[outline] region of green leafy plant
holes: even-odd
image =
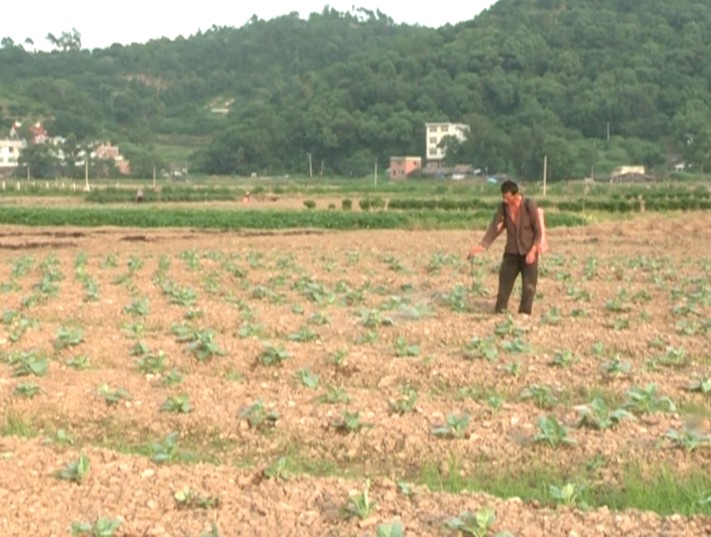
[[[468,414],[449,414],[447,417],[444,425],[437,426],[432,429],[432,433],[436,436],[448,438],[461,439],[465,437],[467,428],[469,427],[470,417]]]
[[[505,371],[510,375],[517,378],[522,374],[523,368],[521,361],[514,361],[509,364],[505,367]]]
[[[287,469],[288,463],[288,459],[285,457],[281,457],[273,463],[267,466],[264,470],[264,475],[269,479],[286,481],[289,477],[289,473]]]
[[[486,537],[496,520],[496,514],[493,508],[486,508],[479,510],[475,515],[468,511],[460,513],[458,517],[451,517],[444,525],[449,529],[457,531],[466,536],[477,537]]]
[[[625,419],[634,419],[633,415],[622,408],[620,408],[610,411],[604,401],[600,398],[595,398],[592,402],[586,405],[577,406],[579,420],[577,424],[578,427],[585,426],[600,430],[608,429]]]
[[[372,310],[366,309],[360,311],[360,314],[362,322],[365,327],[374,329],[383,326],[392,326],[394,323],[391,317],[383,316],[379,310],[371,309]]]
[[[218,345],[215,339],[216,336],[214,331],[210,330],[197,330],[193,332],[194,339],[189,343],[187,351],[191,354],[200,362],[208,360],[216,356],[221,356],[225,354],[223,350]]]
[[[149,298],[141,297],[133,300],[131,304],[128,305],[123,308],[123,312],[129,314],[136,316],[147,316],[150,312],[150,303],[148,299]]]
[[[102,397],[108,405],[115,405],[122,401],[131,399],[130,394],[123,388],[112,389],[108,384],[104,383],[99,386],[97,390],[98,395]]]
[[[350,400],[350,398],[343,387],[329,386],[326,393],[318,397],[316,401],[320,403],[334,404],[341,403],[348,403]]]
[[[79,355],[67,360],[66,365],[71,368],[77,370],[83,370],[87,369],[92,366],[90,362],[90,357],[86,355]]]
[[[149,447],[152,460],[157,463],[169,463],[174,462],[179,459],[181,455],[178,446],[178,432],[174,431],[170,433],[161,441],[152,442]]]
[[[328,325],[332,322],[329,316],[323,312],[317,312],[308,317],[307,323],[317,326],[323,326]]]
[[[328,357],[327,361],[337,367],[341,367],[345,362],[348,355],[348,350],[341,349],[336,351]]]
[[[656,358],[655,362],[660,365],[671,367],[682,367],[686,365],[688,361],[684,347],[676,348],[672,346],[668,346],[664,355]]]
[[[519,354],[526,353],[530,352],[532,348],[530,344],[521,337],[516,337],[513,339],[504,341],[501,346],[503,350],[511,354]]]
[[[243,339],[251,337],[262,337],[265,333],[265,327],[261,324],[253,323],[249,321],[244,321],[241,325],[237,333],[238,337]]]
[[[701,446],[711,444],[711,435],[702,435],[697,431],[689,428],[685,428],[681,431],[677,431],[671,430],[665,433],[663,438],[670,440],[674,444],[684,449],[688,452],[692,452]]]
[[[691,382],[688,387],[689,391],[701,393],[707,396],[711,391],[711,378],[707,376],[694,375]]]
[[[290,341],[303,342],[309,342],[318,339],[318,334],[313,331],[309,328],[305,326],[303,326],[296,332],[289,335],[288,338]]]
[[[308,368],[297,370],[296,374],[299,379],[304,386],[310,389],[314,389],[318,387],[319,383],[319,379],[318,375],[313,374]]]
[[[600,341],[596,341],[591,347],[591,351],[594,355],[599,357],[603,355],[605,351],[605,347],[603,343]]]
[[[463,350],[464,357],[469,360],[484,358],[485,359],[492,362],[496,360],[498,356],[498,350],[496,342],[494,338],[483,338],[473,337],[465,346]]]
[[[346,411],[344,411],[341,417],[336,419],[331,422],[331,426],[338,431],[346,433],[355,433],[360,432],[363,428],[372,426],[361,421],[361,416],[359,410],[353,413]]]
[[[396,339],[395,345],[395,355],[398,357],[416,357],[420,355],[420,345],[410,345],[404,337],[401,336]]]
[[[85,522],[74,522],[71,527],[72,535],[78,535],[87,534],[93,537],[113,537],[116,531],[124,521],[119,518],[113,519],[105,517],[100,517],[95,523]]]
[[[184,307],[190,307],[194,305],[197,299],[197,294],[195,290],[190,287],[181,287],[171,282],[166,282],[163,286],[163,290],[164,294],[168,295],[170,303]]]
[[[412,412],[418,399],[418,393],[412,389],[407,388],[403,390],[403,395],[397,399],[390,402],[390,407],[395,414],[403,415]]]
[[[443,293],[438,296],[438,301],[444,306],[455,312],[466,312],[470,310],[470,307],[468,303],[468,290],[463,284],[457,284],[449,293]]]
[[[568,431],[566,427],[558,421],[555,416],[540,416],[537,423],[538,427],[538,431],[534,438],[534,442],[538,443],[543,442],[554,448],[563,445],[573,445],[577,442],[568,436]]]
[[[561,320],[561,315],[560,310],[557,306],[553,306],[547,311],[543,314],[541,320],[542,324],[544,324],[556,326],[560,324]]]
[[[567,350],[560,350],[556,352],[550,362],[549,361],[550,365],[566,368],[578,360],[574,353],[570,350],[566,349]]]
[[[194,491],[189,487],[187,486],[182,489],[174,493],[174,499],[179,508],[186,509],[192,509],[196,508],[203,509],[208,509],[218,507],[220,503],[220,497],[203,495]]]
[[[39,352],[35,350],[27,352],[24,352],[13,358],[12,362],[14,363],[13,376],[17,377],[30,376],[30,375],[40,377],[46,375],[49,363],[47,358],[39,354]]]
[[[619,356],[615,356],[615,357],[608,361],[602,364],[601,368],[606,374],[611,376],[616,377],[622,376],[628,374],[631,370],[631,364],[629,361],[625,361],[621,360]]]
[[[381,524],[377,526],[376,531],[376,537],[404,537],[405,533],[405,529],[402,523],[398,521],[393,521],[393,522]]]
[[[55,475],[61,479],[71,481],[78,484],[84,481],[84,480],[88,474],[90,467],[90,460],[83,452],[77,460],[71,462],[66,466],[60,470],[57,471]]]
[[[174,386],[183,382],[183,376],[177,368],[172,368],[162,379],[163,386],[168,387]]]
[[[549,409],[554,407],[558,403],[558,399],[554,396],[550,387],[548,386],[542,386],[534,384],[526,388],[521,394],[522,400],[532,400],[536,406],[542,409]]]
[[[188,414],[192,411],[192,408],[187,393],[175,396],[170,396],[161,404],[160,410],[164,412]]]
[[[163,372],[165,368],[165,361],[166,357],[164,352],[161,350],[156,353],[147,353],[136,361],[138,369],[142,374],[159,374]]]
[[[123,325],[122,329],[127,335],[133,339],[138,339],[144,336],[146,332],[145,325],[144,323],[139,321],[140,322],[133,322],[127,323]]]
[[[355,516],[362,520],[368,517],[377,506],[377,504],[371,501],[369,496],[370,484],[369,478],[365,483],[363,490],[359,492],[351,492],[347,503],[342,509],[343,515],[349,518]]]
[[[240,411],[239,416],[243,419],[245,419],[251,428],[263,431],[274,427],[279,419],[279,414],[274,411],[267,411],[262,400],[258,400],[253,403],[245,407]]]
[[[267,344],[259,356],[259,362],[264,366],[280,365],[285,361],[291,357],[289,353],[282,345],[274,346]]]
[[[56,338],[53,344],[55,350],[60,350],[81,344],[84,340],[83,330],[80,328],[75,328],[61,327],[56,334]]]
[[[643,388],[633,387],[627,392],[628,400],[623,407],[637,414],[643,414],[659,412],[676,412],[676,404],[668,397],[659,397],[656,384],[652,383]]]
[[[549,483],[549,494],[553,500],[557,503],[571,507],[575,507],[579,505],[580,494],[584,491],[584,487],[573,483],[567,483],[560,487]]]
[[[494,333],[499,336],[504,337],[504,336],[521,337],[525,334],[525,329],[518,326],[514,323],[513,318],[508,314],[504,321],[500,322],[495,325]]]
[[[27,398],[31,399],[37,395],[41,392],[41,388],[37,385],[33,383],[19,383],[13,391],[13,394]]]
[[[47,436],[44,442],[44,444],[50,445],[69,446],[74,444],[74,439],[65,429],[61,428],[56,431],[54,435]]]

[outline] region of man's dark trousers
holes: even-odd
[[[538,271],[538,259],[532,264],[526,264],[526,256],[522,255],[505,253],[501,265],[499,273],[499,286],[495,310],[498,313],[505,311],[516,279],[521,272],[522,278],[522,292],[519,313],[531,314],[533,302],[536,290]]]

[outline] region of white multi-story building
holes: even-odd
[[[452,136],[461,141],[465,140],[469,129],[469,125],[458,123],[440,122],[438,123],[426,123],[426,159],[428,163],[438,163],[444,159],[446,152],[445,148],[438,147],[442,140],[447,136]]]
[[[18,159],[21,151],[26,146],[26,142],[23,140],[9,139],[0,139],[0,169],[15,169],[18,165]]]

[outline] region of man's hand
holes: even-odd
[[[537,257],[537,249],[535,246],[534,248],[530,250],[526,256],[525,260],[528,265],[532,265],[536,261]]]
[[[485,251],[485,248],[481,245],[475,245],[470,248],[467,258],[470,259],[479,254]]]

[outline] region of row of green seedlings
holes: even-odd
[[[612,272],[618,280],[624,277],[625,266],[636,271],[651,272],[655,283],[661,284],[663,280],[672,277],[674,273],[668,259],[648,258],[641,255],[611,265]],[[233,268],[232,262],[236,256],[235,254],[226,255],[212,250],[201,254],[194,250],[179,252],[178,257],[185,260],[188,270],[194,273],[200,269],[200,259],[204,258],[222,262],[223,268],[228,269]],[[446,264],[455,265],[461,267],[464,263],[460,256],[435,252],[425,268],[428,273],[436,273]],[[548,255],[544,259],[540,269],[544,277],[552,270],[574,265],[578,258],[567,259],[562,256]],[[10,290],[16,287],[15,277],[26,272],[33,260],[29,255],[17,260],[13,270],[13,276],[10,283],[3,284],[1,290]],[[599,277],[599,262],[594,256],[588,256],[581,279],[588,281]],[[252,268],[265,268],[263,253],[251,252],[246,256],[246,260]],[[402,272],[404,268],[402,262],[392,255],[384,255],[381,259],[391,270]],[[276,267],[280,269],[288,268],[293,269],[297,268],[292,257],[278,258]],[[129,261],[129,275],[120,277],[118,284],[143,264],[135,255]],[[86,264],[86,254],[78,253],[75,264],[79,278]],[[569,271],[559,270],[554,273],[556,281],[568,281],[573,277]],[[102,264],[102,267],[117,267],[117,259],[115,254],[109,254]],[[351,266],[358,262],[358,252],[347,252],[347,265]],[[323,267],[326,272],[332,272],[335,268],[333,259],[327,260]],[[657,273],[663,268],[662,279],[656,279]],[[166,257],[162,256],[161,263],[171,263]],[[499,268],[495,263],[490,269],[495,271]],[[702,263],[705,272],[709,273],[709,268]],[[635,273],[629,273],[628,280]],[[51,257],[45,262],[53,262]],[[245,277],[243,272],[239,277]]]
[[[312,301],[322,304],[334,303],[336,293],[343,294],[343,302],[348,305],[363,302],[363,292],[367,285],[358,290],[351,290],[344,281],[338,283],[334,292],[307,277],[303,277],[294,283],[294,288]],[[196,293],[192,288],[179,286],[167,280],[165,275],[171,263],[164,255],[159,261],[159,268],[153,280],[161,286],[164,294],[168,296],[171,303],[190,307],[196,300]],[[82,282],[86,290],[85,301],[95,301],[99,299],[96,281],[86,273],[86,254],[78,254],[75,263],[75,274],[77,279]],[[456,311],[465,311],[469,308],[466,303],[466,292],[462,286],[457,286],[452,293],[441,296],[441,302]],[[270,287],[256,286],[250,290],[250,296],[257,299],[268,298],[273,302],[284,302],[284,297],[273,292],[272,287],[285,283],[277,278],[270,281]],[[132,277],[143,265],[143,260],[132,255],[128,262],[128,273],[117,277],[114,283],[127,285],[132,292],[137,292],[132,284]],[[206,290],[217,294],[219,274],[213,271],[204,277]],[[181,252],[180,256],[188,263],[189,270],[196,270],[200,264],[196,251]],[[245,272],[228,261],[224,266],[232,274],[244,282]],[[401,271],[403,266],[391,256],[386,256],[383,260],[392,270]],[[101,266],[117,266],[116,255],[110,254]],[[442,262],[435,256],[427,270],[434,271]],[[56,295],[57,287],[44,285],[40,287],[52,295]],[[259,255],[247,256],[251,265],[257,266]],[[50,273],[49,277],[44,279],[53,282],[57,277],[56,273]],[[34,294],[25,304],[37,302]],[[480,288],[478,295],[488,295],[487,291]],[[349,264],[353,262],[354,256],[349,256]],[[136,304],[137,311],[141,308],[141,304]],[[279,268],[287,268],[286,263]],[[27,266],[19,263],[18,267]],[[293,267],[292,261],[288,266]]]
[[[669,290],[669,286],[676,278],[673,269],[666,263],[661,263],[657,260],[637,256],[624,261],[624,265],[635,270],[626,277],[621,266],[613,267],[617,280],[625,279],[631,282],[637,270],[652,273],[651,280],[657,288],[670,292],[670,298],[673,304],[671,312],[674,317],[684,317],[676,323],[675,330],[679,335],[695,335],[708,333],[710,323],[704,320],[704,308],[711,304],[711,288],[708,284],[708,267],[702,266],[706,276],[686,277],[681,281],[681,285],[673,287]],[[605,303],[605,311],[619,315],[616,317],[608,316],[604,326],[618,330],[631,328],[629,314],[635,307],[652,301],[653,297],[646,288],[631,295],[626,288],[620,288],[614,296]],[[566,287],[566,295],[575,302],[590,302],[591,296],[589,292],[573,283],[574,278],[568,270],[559,270],[553,274],[556,281],[563,282]],[[583,281],[598,277],[597,260],[592,257],[586,259]],[[549,275],[554,268],[563,264],[564,260],[560,257],[548,257],[540,272],[544,276]],[[559,324],[561,320],[560,311],[557,307],[552,307],[543,317],[542,322],[549,324]],[[571,317],[587,317],[587,312],[583,309],[576,309],[571,312]],[[641,321],[646,322],[651,319],[647,311],[641,311],[639,315]]]
[[[651,384],[644,388],[634,387],[628,392],[628,402],[618,409],[609,410],[602,399],[596,398],[590,404],[578,406],[579,418],[578,427],[585,426],[600,430],[610,428],[625,419],[634,419],[632,412],[642,414],[660,411],[675,412],[677,407],[668,397],[658,397],[656,385]],[[242,408],[240,417],[246,420],[251,428],[259,430],[272,429],[280,416],[275,410],[267,410],[261,400]],[[539,419],[539,433],[534,440],[538,442],[545,442],[553,447],[563,444],[574,444],[573,440],[568,437],[567,430],[553,415]],[[451,438],[464,438],[470,419],[468,415],[447,415],[446,423],[433,429],[433,435]],[[531,400],[541,408],[551,408],[558,402],[549,387],[533,385],[522,392],[521,400]],[[689,429],[681,433],[670,431],[664,436],[691,451],[707,442],[709,438]],[[344,411],[343,416],[330,424],[335,430],[353,434],[370,425],[362,423],[360,413]],[[414,390],[406,389],[402,397],[391,402],[391,409],[399,414],[404,414],[413,410],[418,396]],[[350,398],[342,387],[331,386],[326,393],[317,398],[318,402],[332,404],[350,402]],[[288,358],[288,352],[268,346],[259,358],[263,365],[272,365]],[[318,377],[305,368],[295,373],[305,387],[313,389],[318,387]],[[699,379],[689,386],[689,390],[707,393],[711,388],[711,380]],[[495,408],[500,407],[501,402],[489,402]]]
[[[214,343],[214,333],[210,331],[197,331],[183,325],[173,326],[173,330],[181,341],[189,341],[192,345],[191,350],[202,360],[221,353]],[[505,322],[498,325],[495,331],[497,335],[516,335],[513,341],[504,342],[503,347],[509,353],[529,352],[530,347],[520,336],[522,332],[514,327],[512,320],[509,316]],[[472,358],[483,356],[490,360],[495,359],[498,353],[495,343],[490,339],[480,339],[474,338],[465,349],[465,357]],[[383,325],[393,325],[392,319],[382,315],[379,310],[361,310],[360,314],[364,327],[373,328]],[[256,335],[261,331],[261,325],[251,325],[251,312],[244,302],[238,304],[244,313],[245,321],[239,331],[240,338]],[[681,365],[685,358],[684,350],[667,347],[667,354],[659,359],[660,365]],[[148,299],[140,297],[124,308],[124,312],[143,317],[149,313]],[[316,339],[317,335],[307,327],[302,327],[298,332],[289,336],[290,341],[310,341]],[[570,351],[560,351],[552,361],[553,365],[568,366],[575,358]],[[407,355],[414,356],[418,353],[400,337],[396,344],[398,356]],[[321,287],[310,281],[302,287],[310,298],[317,301],[322,292]],[[383,305],[383,309],[392,309],[409,303],[398,296],[392,296]],[[326,314],[319,312],[309,317],[309,324],[329,324],[330,320]],[[194,293],[182,291],[178,295],[182,305],[193,305]],[[5,324],[13,324],[18,315],[12,311],[6,311],[3,319]],[[558,316],[555,311],[550,310],[542,316],[542,322],[552,322]],[[20,329],[32,324],[29,319],[20,314],[17,324]],[[136,323],[127,327],[128,332],[138,333],[142,330],[142,324]],[[419,317],[430,312],[410,308],[411,317]],[[185,317],[189,319],[199,316],[199,310],[189,310]],[[175,293],[175,286],[165,284],[167,288]],[[301,306],[298,313],[303,313]],[[18,337],[11,337],[15,342]]]
[[[164,285],[164,291],[171,296],[171,302],[189,306],[195,301],[195,293],[189,288],[181,288],[173,285],[169,282]],[[326,302],[332,301],[332,296],[319,285],[311,281],[305,283],[302,281],[295,284],[295,288],[302,290],[307,297],[318,302],[324,302],[324,296]],[[460,286],[452,293],[443,297],[443,302],[451,304],[452,309],[459,310],[467,309],[464,305],[464,295]],[[559,310],[554,307],[544,314],[542,322],[550,324],[557,324],[560,320]],[[611,311],[622,311],[623,307],[620,303],[623,296],[618,296],[615,300],[609,301],[606,308]],[[129,263],[129,276],[142,266],[140,260],[132,259]],[[146,309],[146,300],[135,301],[131,308],[138,313]],[[183,258],[190,260],[192,266],[198,255],[193,251],[183,253]],[[159,269],[165,270],[168,265],[163,264],[166,260],[162,257]],[[696,332],[687,330],[690,334]],[[261,296],[255,292],[254,296]]]
[[[500,351],[505,351],[508,355],[529,354],[533,352],[533,346],[523,338],[524,330],[516,327],[509,321],[505,321],[496,325],[495,332],[499,338],[494,336],[482,337],[475,336],[463,346],[462,353],[465,359],[470,360],[484,359],[490,362],[496,362],[500,355]],[[656,336],[647,343],[649,347],[663,352],[647,360],[645,366],[647,370],[655,370],[661,367],[670,367],[680,369],[693,363],[683,347],[675,347],[666,343],[660,336]],[[618,354],[601,363],[600,369],[604,375],[611,377],[627,376],[633,374],[632,363],[628,360],[623,360]],[[547,364],[553,367],[567,368],[579,361],[579,357],[570,349],[560,349],[555,351]],[[506,366],[506,372],[515,377],[520,377],[523,372],[521,361],[514,361]],[[591,354],[598,358],[604,358],[606,353],[604,344],[598,340],[591,347]],[[513,339],[504,340],[499,344],[500,336],[513,335]]]
[[[595,399],[590,404],[578,407],[580,415],[579,427],[585,425],[599,429],[607,429],[622,420],[631,418],[630,410],[639,413],[660,411],[675,412],[676,406],[669,398],[657,396],[657,385],[651,384],[644,388],[633,387],[628,393],[629,401],[622,407],[610,412],[602,399]],[[6,361],[13,369],[13,375],[18,377],[33,376],[41,377],[47,373],[49,360],[36,351],[31,351],[8,356]],[[165,353],[151,354],[143,343],[137,342],[133,354],[139,356],[138,365],[139,371],[147,373],[161,373],[164,369]],[[266,413],[262,402],[258,401],[242,410],[241,417],[248,420],[250,426],[261,429],[265,424],[273,425],[278,418],[277,412]],[[531,400],[541,408],[552,408],[558,402],[549,387],[534,385],[524,390],[521,396],[522,400]],[[434,435],[461,438],[469,423],[468,416],[450,415],[445,425],[434,430]],[[191,409],[188,395],[182,394],[167,399],[160,408],[163,412],[189,413]],[[333,423],[334,428],[347,432],[357,432],[365,425],[361,423],[359,414],[345,411],[342,419]],[[258,360],[265,366],[279,364],[290,357],[283,348],[267,346]],[[104,383],[98,390],[98,394],[110,405],[131,397],[124,389],[112,389]],[[79,344],[83,339],[81,333],[60,330],[54,345],[59,349]],[[401,414],[412,410],[417,399],[417,392],[408,390],[404,397],[391,403],[393,410]],[[318,398],[320,403],[348,403],[350,399],[342,388],[330,387],[326,394]],[[711,379],[697,376],[687,388],[691,391],[706,394],[711,393]],[[297,371],[297,376],[306,388],[317,388],[319,378],[307,369]],[[669,438],[681,441],[694,447],[694,440],[699,444],[706,440],[700,436],[685,432],[683,437],[670,433]],[[22,385],[16,388],[16,394],[31,397],[40,390],[36,385]],[[566,437],[554,417],[540,423],[550,425],[549,430]],[[163,379],[169,385],[179,382],[183,377],[175,369]],[[552,445],[559,443],[555,436],[545,432],[540,437]],[[333,358],[333,363],[340,364],[345,355],[345,351],[338,351]],[[493,408],[500,407],[501,401],[490,401]]]
[[[600,429],[608,428],[623,419],[632,417],[627,409],[633,409],[640,413],[656,411],[662,409],[673,413],[677,406],[668,398],[657,398],[656,385],[651,384],[644,388],[634,388],[628,393],[629,401],[622,408],[609,412],[601,399],[597,398],[589,404],[578,407],[581,416],[577,426],[587,425]],[[468,359],[484,358],[493,362],[498,356],[496,338],[479,338],[475,337],[464,347],[464,356]],[[526,351],[527,343],[520,339],[525,330],[515,325],[510,316],[505,321],[498,323],[495,328],[495,335],[500,336],[515,336],[514,341],[505,341],[502,348],[510,353]],[[550,388],[534,385],[525,390],[522,395],[522,400],[531,399],[541,408],[550,408],[558,401],[552,394]],[[467,416],[450,415],[446,425],[437,429],[438,433],[445,436],[461,437],[468,424]],[[685,358],[685,350],[668,347],[666,354],[648,362],[648,367],[653,368],[658,365],[679,366]],[[707,438],[686,430],[682,435],[671,431],[667,437],[693,449],[697,444],[706,442]],[[617,376],[629,373],[632,366],[616,357],[602,365],[605,374]],[[708,394],[711,387],[711,379],[695,374],[688,386],[689,391]],[[575,355],[570,351],[558,351],[549,363],[555,366],[566,367],[575,361]],[[541,430],[546,429],[539,438],[553,438],[552,442],[556,443],[555,437],[548,433],[564,431],[557,422],[545,419],[540,422]],[[521,362],[514,362],[505,369],[514,376],[519,376],[521,372]],[[501,400],[495,396],[488,401],[495,410],[501,406]],[[602,343],[598,342],[593,345],[593,351],[600,356],[603,351]]]
[[[481,537],[487,536],[496,520],[495,510],[487,507],[475,513],[466,511],[448,519],[444,524],[446,528],[465,535]],[[342,516],[347,519],[355,517],[361,520],[371,517],[378,507],[378,503],[371,498],[370,489],[370,480],[366,480],[364,488],[360,491],[351,491],[340,511]],[[210,509],[218,507],[220,503],[220,497],[202,494],[187,486],[175,492],[173,496],[178,509]],[[114,519],[102,517],[95,522],[72,522],[71,530],[73,535],[87,534],[108,537],[114,535],[123,521],[120,517]],[[90,469],[90,459],[82,452],[78,459],[70,462],[63,468],[54,472],[57,478],[80,484],[86,480]],[[405,527],[401,521],[394,520],[390,522],[379,524],[376,528],[376,537],[404,537]],[[287,459],[283,457],[264,469],[264,474],[268,479],[288,480]],[[402,494],[410,496],[413,492],[413,487],[408,483],[399,481],[398,486]],[[203,537],[215,537],[219,535],[217,527],[213,522],[210,532],[202,534]],[[563,487],[561,496],[564,500],[571,501],[566,494],[568,489]],[[511,536],[510,532],[500,532],[495,535],[501,537]],[[163,460],[154,459],[158,462],[167,462]]]
[[[201,361],[224,353],[215,342],[214,332],[198,330],[182,324],[177,324],[171,327],[179,342],[188,342],[188,351]],[[522,330],[513,324],[511,317],[497,325],[495,331],[497,335],[516,335],[515,340],[503,342],[502,348],[509,353],[525,352],[531,347],[521,339]],[[482,357],[492,361],[498,357],[497,342],[492,338],[481,339],[475,337],[464,349],[465,358],[472,359]],[[157,355],[151,353],[145,345],[138,340],[132,351],[132,355],[140,357],[142,371],[156,371],[162,368],[164,356],[161,350]],[[54,347],[58,350],[81,343],[83,336],[80,330],[61,328],[58,332]],[[667,353],[649,365],[679,365],[685,357],[684,350],[667,347]],[[261,359],[264,365],[271,365],[283,361],[287,355],[283,347],[272,347],[268,345]],[[631,365],[617,357],[602,365],[605,372],[611,375],[619,375],[629,373]],[[399,357],[408,356],[419,356],[420,346],[408,344],[402,336],[395,341],[395,355]],[[392,324],[389,318],[382,318],[378,311],[364,311],[363,316],[364,326],[373,327]],[[550,362],[552,366],[568,367],[576,358],[571,351],[558,351]],[[310,341],[316,338],[316,334],[307,327],[303,327],[288,337],[293,341]],[[240,337],[253,336],[261,332],[260,325],[242,324],[239,333]],[[146,332],[142,323],[129,323],[124,329],[137,339]],[[515,362],[506,368],[508,372],[516,376],[520,375],[520,363]],[[140,308],[140,313],[146,313],[135,302],[125,308],[128,313]],[[6,311],[3,317],[6,323],[11,321],[17,314],[11,311]],[[323,314],[314,314],[314,322],[324,323],[328,321]],[[86,365],[74,357],[69,365],[79,368]],[[596,343],[593,347],[593,352],[599,356],[602,352],[602,343]],[[697,384],[702,387],[706,385],[706,379],[699,378]],[[245,308],[245,319],[251,318],[251,312]]]

